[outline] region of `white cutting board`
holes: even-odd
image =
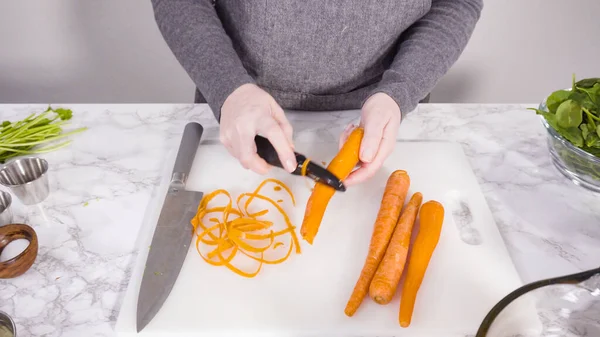
[[[274,170],[270,176],[283,180],[292,190],[297,201],[296,209],[287,209],[301,241],[302,255],[292,254],[285,263],[277,265],[266,265],[258,276],[252,279],[243,278],[222,267],[213,267],[204,262],[192,245],[172,292],[160,311],[139,336],[415,336],[462,336],[475,333],[485,315],[505,295],[522,285],[472,170],[459,143],[427,142],[400,142],[381,170],[369,182],[335,195],[329,204],[318,234],[312,246],[302,240],[299,232],[306,202],[310,192],[303,178],[289,175],[281,170]],[[434,199],[443,203],[446,209],[442,233],[418,295],[412,323],[408,329],[398,325],[399,290],[392,302],[386,306],[377,305],[367,297],[355,315],[350,318],[344,315],[344,309],[364,262],[374,222],[388,175],[395,169],[403,169],[409,173],[412,182],[406,202],[415,191],[423,193],[423,202]],[[265,178],[243,169],[220,144],[210,143],[199,147],[187,188],[207,193],[216,189],[226,189],[234,195],[251,191]],[[133,272],[116,327],[119,336],[135,336],[136,307],[141,275],[161,200],[151,207],[139,239],[140,254]],[[329,162],[337,151],[337,143],[298,143],[295,148],[317,162]],[[535,311],[530,306],[507,329],[513,330],[536,321]]]

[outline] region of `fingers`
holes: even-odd
[[[238,146],[238,150],[236,156],[244,168],[249,169],[259,174],[263,175],[268,173],[270,167],[266,161],[258,156],[256,152],[256,146],[254,140],[254,135],[248,133],[243,136],[237,144]]]
[[[254,84],[243,85],[231,93],[226,100],[221,110],[220,127],[220,139],[230,153],[246,168],[260,174],[267,174],[271,166],[258,156],[256,149],[255,136],[260,134],[268,138],[275,149],[281,162],[287,170],[292,171],[297,167],[292,142],[293,130],[282,109],[269,94]]]
[[[261,158],[256,154],[256,146],[254,140],[254,136],[252,132],[249,132],[241,134],[237,134],[232,138],[225,136],[221,136],[221,141],[229,153],[238,160],[243,167],[262,175],[268,173],[270,166]]]
[[[350,125],[347,125],[343,132],[341,134],[339,140],[339,149],[341,149],[345,143],[347,139],[356,126],[357,125],[352,124],[348,124]]]
[[[275,104],[276,105],[272,108],[273,118],[275,119],[282,129],[290,146],[294,149],[293,140],[293,129],[291,125],[286,117],[284,112],[279,105]]]
[[[382,166],[385,160],[391,153],[395,145],[395,139],[387,139],[385,138],[381,140],[381,144],[375,157],[370,163],[363,163],[357,170],[353,172],[344,180],[344,185],[349,186],[359,184],[366,181],[372,177]]]
[[[349,175],[343,183],[349,186],[359,184],[369,179],[380,169],[387,158],[392,152],[396,144],[397,128],[395,121],[391,121],[386,124],[382,132],[382,136],[376,156],[370,163],[362,163],[360,167]]]
[[[284,131],[280,126],[275,119],[270,119],[262,122],[258,132],[266,137],[274,147],[283,166],[289,173],[295,170],[297,166],[295,155],[286,135]]]
[[[359,157],[362,163],[369,163],[373,161],[379,149],[381,140],[383,137],[383,132],[388,120],[383,118],[376,118],[379,116],[370,116],[370,118],[365,119],[364,124],[364,135],[361,144],[360,152]]]

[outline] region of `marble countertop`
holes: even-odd
[[[165,156],[177,146],[185,123],[195,120],[205,126],[204,139],[218,139],[217,123],[206,105],[154,105],[62,105],[74,111],[73,127],[86,126],[91,129],[76,136],[69,147],[42,155],[50,164],[50,196],[41,205],[25,206],[15,199],[13,206],[15,221],[31,224],[37,231],[40,243],[39,256],[30,270],[19,278],[0,280],[0,310],[7,312],[15,319],[20,336],[115,336],[113,330],[134,259],[136,238],[151,194],[160,181]],[[600,196],[575,185],[560,174],[551,163],[546,146],[546,135],[538,117],[526,108],[536,105],[448,105],[425,104],[404,119],[399,135],[400,139],[440,139],[460,142],[464,148],[516,266],[524,282],[532,281],[598,267],[600,250]],[[321,139],[336,141],[343,128],[358,117],[358,111],[329,113],[287,113],[294,126],[296,140],[316,133]],[[47,105],[0,105],[0,119],[15,120],[45,109]]]

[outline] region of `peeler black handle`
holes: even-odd
[[[257,154],[269,164],[280,168],[284,168],[279,158],[276,150],[267,138],[258,135],[254,137],[257,150]],[[300,175],[301,173],[302,166],[306,158],[304,155],[294,152],[296,157],[297,168],[291,173],[295,175]]]
[[[304,155],[294,152],[296,157],[297,165],[295,169],[291,174],[295,175],[302,176],[303,167],[306,165],[304,174],[315,181],[323,183],[332,187],[338,191],[346,192],[346,188],[341,180],[325,168],[322,167],[310,161],[307,162],[307,159]],[[257,154],[269,164],[283,169],[281,162],[275,149],[268,139],[257,135],[255,139]]]

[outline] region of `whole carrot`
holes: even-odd
[[[345,308],[345,315],[352,316],[359,307],[368,291],[370,283],[385,252],[401,212],[410,184],[410,178],[406,171],[400,170],[396,170],[388,178],[377,216],[374,225],[369,248],[368,253],[359,277]]]
[[[331,198],[335,194],[335,189],[325,184],[317,183],[314,188],[308,200],[306,207],[303,221],[300,232],[304,240],[305,240],[311,245],[318,231],[327,206]],[[338,153],[326,168],[342,181],[350,174],[359,161],[359,151],[364,132],[362,126],[354,129]]]
[[[391,301],[395,293],[405,265],[408,253],[412,231],[422,200],[422,194],[416,191],[411,198],[408,204],[401,214],[384,256],[370,284],[369,293],[370,297],[377,303],[382,305],[387,304]]]
[[[399,324],[403,327],[407,327],[410,325],[417,294],[429,264],[432,255],[438,243],[444,218],[444,208],[439,202],[431,200],[423,204],[420,210],[420,228],[414,243],[408,265],[406,278],[403,287],[399,315]]]

